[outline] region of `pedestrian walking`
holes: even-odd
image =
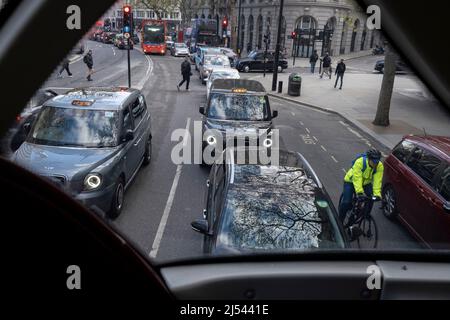
[[[338,89],[342,90],[343,81],[343,77],[346,70],[346,66],[344,62],[344,59],[341,59],[336,68],[335,75],[337,75],[335,84],[334,88],[336,88],[338,83],[339,78],[340,80],[340,88]]]
[[[94,71],[93,68],[93,63],[92,50],[89,50],[87,54],[84,56],[83,61],[86,65],[88,69],[88,73],[87,78],[88,81],[93,81],[91,77]]]
[[[326,72],[328,76],[329,75],[330,80],[332,76],[331,71],[331,59],[327,51],[325,54],[325,55],[322,60],[323,61],[322,66],[322,72],[320,76],[320,78],[323,78],[323,76]]]
[[[319,58],[317,51],[318,50],[314,50],[314,51],[310,57],[311,72],[313,75],[315,71],[315,67],[317,62]]]
[[[69,65],[69,60],[66,58],[65,58],[62,63],[61,68],[58,74],[58,78],[62,78],[62,74],[65,69],[69,77],[72,77],[72,73],[70,72]]]
[[[182,86],[185,81],[186,83],[186,91],[190,90],[189,89],[190,77],[192,75],[191,68],[191,64],[188,57],[185,57],[185,59],[181,65],[181,73],[183,77],[183,79],[177,86],[178,91],[180,91],[180,87]]]

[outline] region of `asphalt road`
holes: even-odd
[[[182,59],[169,56],[145,56],[136,49],[131,52],[133,77],[133,86],[142,87],[152,116],[153,154],[152,162],[148,167],[142,168],[126,192],[123,212],[112,224],[137,244],[142,250],[158,261],[193,257],[201,255],[202,236],[191,229],[190,222],[202,216],[205,186],[209,170],[198,165],[175,165],[171,159],[172,148],[180,141],[171,141],[171,136],[174,130],[188,128],[193,136],[194,121],[201,120],[198,108],[206,99],[206,89],[200,82],[196,70],[191,80],[190,92],[183,89],[179,93],[175,85],[180,81],[180,66]],[[301,152],[311,164],[326,188],[336,206],[342,189],[344,171],[349,168],[355,155],[364,151],[370,146],[374,146],[388,153],[385,148],[340,117],[284,101],[272,98],[271,103],[272,110],[279,110],[279,117],[274,121],[281,134],[281,145],[290,150]],[[85,81],[86,68],[82,60],[71,64],[71,70],[74,74],[73,78],[57,79],[54,73],[45,86],[61,89],[90,85],[102,86],[127,84],[126,61],[126,50],[121,51],[109,45],[88,42],[88,46],[94,50],[94,82]],[[388,249],[419,248],[418,244],[401,226],[386,219],[375,204],[373,213],[379,228],[379,249]]]

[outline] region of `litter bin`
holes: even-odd
[[[293,96],[300,96],[302,79],[299,73],[293,73],[289,76],[288,87],[288,95]]]

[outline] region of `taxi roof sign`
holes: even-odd
[[[77,106],[90,106],[95,102],[92,100],[73,100],[72,103],[72,105]]]
[[[247,93],[247,89],[243,88],[233,88],[232,91],[234,93]]]

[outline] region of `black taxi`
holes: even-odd
[[[263,86],[260,82],[254,80],[238,79],[216,79],[212,85],[206,106],[200,106],[199,111],[202,115],[202,138],[203,136],[202,150],[204,156],[207,147],[209,154],[220,153],[226,147],[241,145],[254,145],[268,148],[272,147],[273,142],[272,137],[274,126],[272,120],[278,116],[278,111],[271,111],[268,95]],[[203,164],[211,164],[213,163],[203,156]]]
[[[203,248],[204,253],[215,255],[232,255],[236,253],[278,252],[308,251],[318,249],[336,250],[348,247],[348,241],[338,220],[338,215],[328,194],[310,165],[301,154],[280,149],[268,162],[261,161],[258,149],[253,147],[240,147],[236,148],[227,148],[216,160],[212,167],[206,184],[205,203],[202,218],[192,222],[190,227],[204,235]]]

